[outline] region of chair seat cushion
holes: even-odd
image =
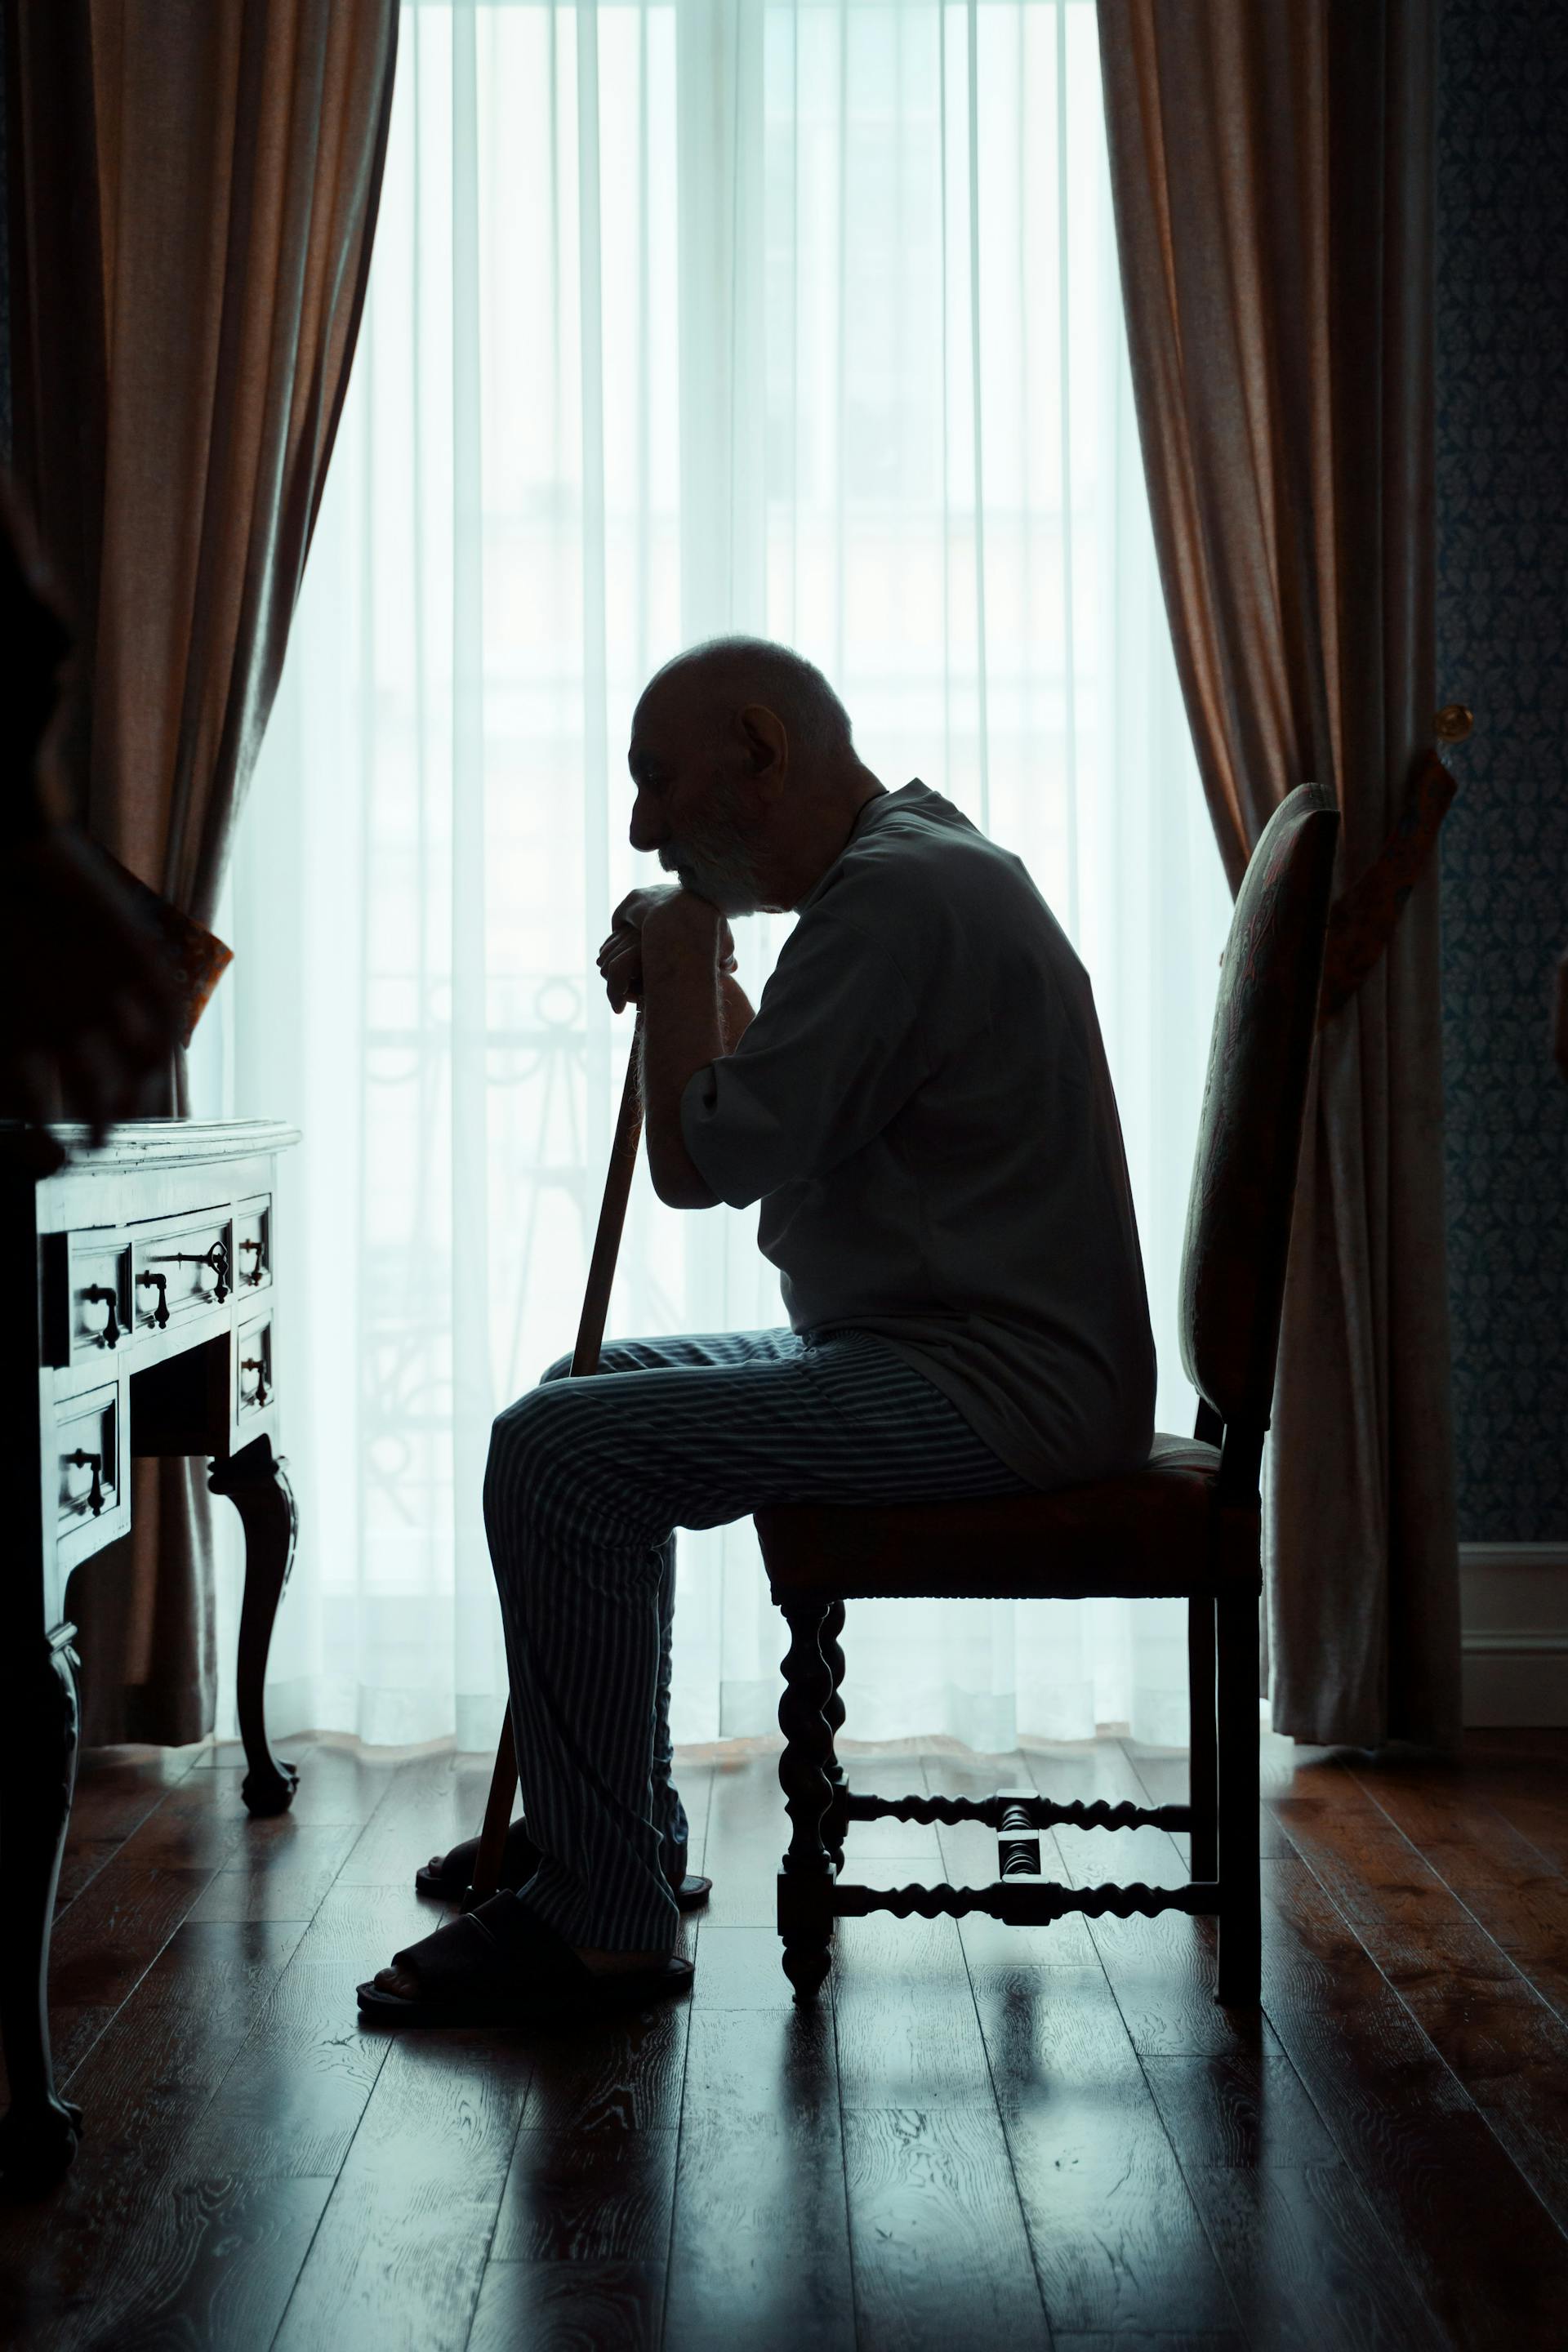
[[[1087,1485],[982,1500],[881,1507],[796,1505],[759,1510],[753,1520],[775,1600],[819,1592],[826,1598],[908,1597],[1051,1598],[1178,1596],[1215,1589],[1221,1570],[1215,1499],[1219,1449],[1195,1440],[1156,1434],[1149,1462],[1135,1473]]]

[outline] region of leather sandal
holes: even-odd
[[[480,1841],[476,1837],[459,1842],[437,1861],[419,1867],[415,1875],[416,1892],[445,1900],[461,1900],[470,1885]],[[525,1822],[521,1817],[510,1825],[503,1846],[500,1882],[500,1890],[514,1892],[521,1888],[541,1864],[542,1853],[528,1835]],[[712,1883],[709,1877],[687,1872],[688,1847],[685,1841],[674,1845],[667,1840],[667,1874],[679,1910],[688,1914],[704,1907],[710,1895]]]
[[[653,1967],[616,1972],[592,1971],[554,1931],[535,1917],[513,1892],[503,1890],[468,1913],[394,1955],[393,1966],[414,1972],[420,1989],[413,1997],[386,1992],[372,1980],[357,1986],[358,2009],[368,2020],[398,2027],[538,2025],[571,2017],[605,2015],[689,1991],[694,1973],[691,1962],[673,1953]]]

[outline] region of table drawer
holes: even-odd
[[[270,1286],[272,1276],[272,1207],[270,1195],[259,1195],[237,1204],[234,1220],[236,1294],[242,1299],[251,1293]]]
[[[272,1318],[270,1312],[244,1323],[236,1332],[235,1420],[237,1428],[254,1419],[273,1402]]]
[[[66,1319],[69,1359],[74,1364],[116,1349],[129,1330],[130,1247],[123,1238],[114,1239],[84,1233],[71,1236],[67,1251]]]
[[[139,1332],[166,1328],[226,1302],[234,1289],[233,1223],[226,1208],[199,1215],[132,1241],[134,1328]]]
[[[71,1400],[60,1412],[55,1424],[58,1472],[56,1534],[64,1537],[117,1517],[121,1496],[119,1387],[107,1385]]]

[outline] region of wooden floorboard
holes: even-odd
[[[429,2352],[432,2347],[464,2344],[470,2331],[533,2068],[532,2051],[520,2036],[459,2032],[401,2036],[393,2041],[308,2252],[276,2340],[279,2352]]]
[[[824,2001],[808,2014],[780,2006],[693,2010],[688,2050],[668,2258],[667,2341],[698,2352],[742,2344],[760,2352],[792,2352],[803,2346],[848,2352],[856,2341],[848,2294],[848,2222],[831,2006]]]
[[[169,1790],[186,1776],[207,1751],[200,1747],[174,1749],[107,1750],[79,1777],[73,1804],[70,1843],[62,1866],[57,1912],[63,1912],[147,1816],[161,1804]]]
[[[1213,1923],[1170,1913],[1158,1918],[1092,1921],[1089,1930],[1164,2146],[1144,2127],[1154,2171],[1150,2192],[1170,2211],[1178,2202],[1164,2181],[1174,2169],[1225,2289],[1226,2305],[1185,2320],[1191,2331],[1238,2322],[1248,2341],[1325,2347],[1417,2347],[1431,2340],[1431,2323],[1399,2255],[1353,2172],[1343,2167],[1310,2097],[1264,2012],[1226,2011],[1214,2001],[1215,1943]],[[1186,1858],[1170,1832],[1142,1829],[1057,1832],[1068,1882],[1082,1886],[1132,1874],[1157,1887],[1182,1883]],[[1026,1759],[1041,1793],[1118,1801],[1171,1801],[1173,1790],[1153,1790],[1131,1754],[1113,1741],[1072,1755],[1035,1750]],[[1163,2275],[1152,2269],[1154,2309],[1142,2315],[1144,2326],[1159,2326]]]
[[[846,1921],[822,2000],[797,2009],[779,1965],[773,1883],[786,1827],[773,1754],[691,1761],[683,1773],[692,1864],[714,1876],[714,1903],[682,1927],[698,1972],[689,2001],[549,2034],[379,2034],[358,2021],[353,1985],[446,1914],[412,1890],[413,1869],[478,1821],[488,1765],[435,1751],[397,1761],[331,1738],[291,1744],[303,1778],[289,1815],[250,1822],[233,1748],[111,1755],[82,1770],[53,1955],[57,2053],[89,2126],[74,2171],[47,2200],[0,2210],[0,2341],[23,2352],[133,2352],[163,2345],[225,2352],[486,2352],[500,2346],[668,2347],[670,2352],[909,2352],[928,2346],[1057,2347],[1059,2352],[1420,2352],[1556,2347],[1568,2302],[1568,1741],[1483,1734],[1449,1763],[1378,1762],[1263,1743],[1264,2004],[1250,2017],[1215,2005],[1213,1927],[1181,1916],[1013,1930],[984,1918]],[[973,1794],[1031,1782],[1050,1796],[1181,1801],[1184,1758],[1112,1738],[988,1759],[954,1748],[848,1756],[852,1783],[876,1792]],[[996,1841],[983,1827],[853,1824],[844,1874],[879,1886],[993,1878]],[[1185,1874],[1184,1835],[1061,1830],[1042,1839],[1046,1872],[1079,1887],[1129,1875],[1172,1885]]]
[[[844,2114],[845,2164],[850,2220],[856,2341],[864,2352],[909,2347],[941,2352],[959,2342],[1045,2347],[1050,2343],[1002,2120],[993,2104],[922,2109],[860,2107]]]
[[[1234,2308],[1084,1920],[1068,1918],[1043,1931],[1010,1928],[977,1916],[962,1923],[962,1944],[1044,2305],[1054,2335],[1145,2336],[1162,2331],[1221,2332],[1236,2323]],[[926,1778],[933,1793],[963,1796],[1030,1782],[1028,1763],[1014,1759],[928,1759]],[[984,1882],[995,1870],[995,1834],[971,1823],[941,1831],[948,1871],[955,1883]],[[1068,1877],[1060,1842],[1046,1833],[1041,1862],[1048,1875]]]
[[[1400,1854],[1362,1825],[1338,1852],[1323,1829],[1323,1809],[1336,1767],[1310,1755],[1299,1766],[1281,1765],[1276,1740],[1270,1800],[1279,1818],[1316,1823],[1326,1879],[1320,1879],[1284,1831],[1265,1842],[1263,1967],[1265,2019],[1359,2189],[1384,2240],[1394,2247],[1432,2342],[1458,2345],[1555,2344],[1568,2277],[1568,2244],[1473,2101],[1372,1956],[1378,1911],[1436,1905],[1411,1854]],[[1343,1856],[1355,1844],[1368,1859],[1364,1880]],[[1359,1930],[1330,1889],[1335,1885],[1363,1923]],[[1160,1785],[1139,1761],[1140,1779]]]
[[[100,2008],[105,2021],[66,2080],[88,2116],[87,2136],[69,2177],[48,2202],[0,2221],[0,2302],[26,2300],[28,2345],[94,2347],[181,2340],[270,2344],[331,2189],[336,2161],[310,2185],[272,2188],[239,2133],[205,2124],[264,2027],[321,1896],[321,1872],[300,1874],[297,1855],[324,1835],[321,1824],[249,1821],[238,1794],[238,1769],[210,1753],[171,1783],[57,1927],[54,1980],[101,1997],[73,2011],[78,2027]],[[338,1774],[329,1809],[340,1814],[376,1804],[395,1781],[384,1768],[375,1780]],[[213,1916],[197,1916],[202,1895],[223,1880],[237,1854],[251,1895],[215,1904]],[[345,1852],[358,1832],[343,1821],[324,1832]],[[328,1808],[326,1790],[317,1786],[307,1813]],[[287,2184],[308,2179],[296,2161],[282,2168]],[[233,2279],[214,2270],[234,2253]]]
[[[1568,2022],[1568,1872],[1553,1864],[1459,1770],[1432,1772],[1423,1780],[1363,1768],[1353,1774],[1361,1789],[1416,1846],[1428,1864],[1470,1916],[1515,1962],[1542,1998]]]

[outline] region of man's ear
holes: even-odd
[[[739,713],[739,723],[752,779],[771,792],[782,789],[787,775],[790,751],[787,731],[776,713],[763,704],[750,704]]]

